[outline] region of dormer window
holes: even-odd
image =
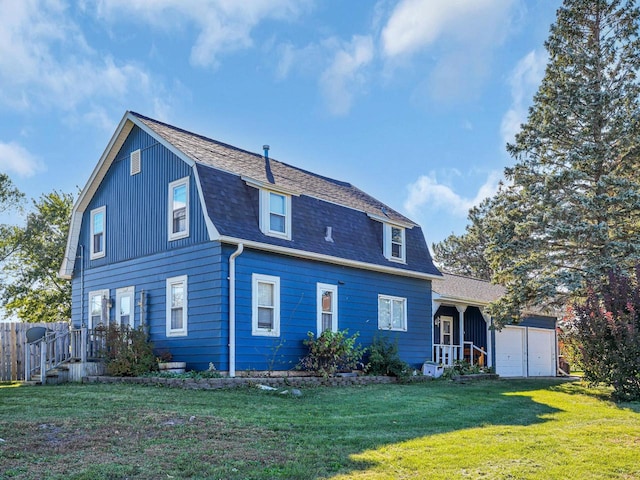
[[[291,196],[266,190],[260,190],[261,214],[261,223],[260,227],[263,233],[270,236],[278,237],[291,240]]]
[[[385,256],[388,260],[405,263],[406,259],[406,252],[405,229],[399,226],[386,224],[384,226],[384,252]]]
[[[189,236],[189,177],[175,181],[169,184],[169,195],[168,222],[169,240],[174,240],[187,237]]]

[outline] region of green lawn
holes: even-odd
[[[334,478],[338,479],[511,478],[573,478],[640,478],[640,404],[617,405],[607,400],[608,391],[588,389],[581,384],[547,380],[502,380],[464,384],[436,381],[424,384],[305,389],[302,397],[285,396],[255,389],[198,391],[128,385],[77,385],[34,387],[0,386],[0,478],[32,479],[51,478],[78,479],[155,479],[188,478],[289,479]]]

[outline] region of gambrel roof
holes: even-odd
[[[244,243],[245,246],[303,258],[340,264],[384,272],[423,278],[440,278],[440,272],[434,266],[421,229],[417,224],[349,183],[328,178],[255,153],[249,152],[132,112],[127,111],[74,207],[66,255],[60,274],[67,279],[72,276],[83,213],[130,132],[137,127],[153,137],[161,144],[192,167],[209,234],[210,240],[230,244]],[[259,192],[257,187],[286,192],[292,196],[292,239],[288,240],[265,235],[259,228],[258,218]],[[405,227],[407,263],[390,262],[383,254],[383,222]],[[327,226],[332,228],[333,243],[324,239]]]
[[[315,174],[271,158],[266,162],[263,155],[250,152],[207,138],[132,112],[132,114],[156,133],[200,165],[207,166],[254,180],[258,182],[341,205],[382,217],[386,217],[393,222],[415,226],[415,223],[349,183],[343,182]]]

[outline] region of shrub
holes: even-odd
[[[494,373],[493,367],[486,367],[478,365],[471,365],[468,361],[464,360],[456,360],[453,366],[445,368],[444,372],[441,378],[446,379],[451,379],[455,378],[460,375],[468,375],[479,374]]]
[[[140,327],[133,329],[127,326],[120,327],[112,324],[106,328],[106,335],[105,348],[103,353],[106,363],[106,369],[108,374],[112,376],[139,376],[146,373],[157,370],[157,362],[153,350],[152,344],[148,342],[147,334],[144,328]]]
[[[575,302],[571,309],[572,315],[568,320],[570,331],[579,345],[581,359],[580,363],[584,371],[584,379],[592,384],[603,383],[613,387],[615,400],[626,401],[640,400],[640,265],[635,270],[635,277],[616,271],[609,272],[607,280],[598,285],[593,284],[588,288],[586,298],[581,302]]]
[[[399,358],[397,341],[392,343],[385,337],[376,336],[373,341],[372,345],[368,349],[368,362],[365,367],[365,371],[369,374],[374,375],[389,375],[399,377],[406,377],[410,375],[411,370],[410,366]]]
[[[333,332],[326,330],[316,339],[312,332],[308,332],[308,338],[302,343],[309,348],[309,353],[299,362],[299,368],[306,370],[312,371],[325,377],[333,375],[337,372],[344,371],[350,371],[354,369],[359,365],[365,350],[362,346],[356,344],[359,332],[350,337],[348,335],[348,330]]]

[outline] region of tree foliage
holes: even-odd
[[[617,271],[610,271],[606,282],[600,285],[591,285],[584,300],[573,305],[572,314],[569,320],[570,334],[579,346],[580,362],[584,371],[584,378],[591,383],[603,383],[613,386],[615,399],[629,401],[640,400],[640,267],[636,267],[634,275],[629,276]]]
[[[489,241],[484,228],[483,223],[491,204],[490,199],[486,199],[479,205],[474,207],[469,211],[468,218],[469,222],[463,235],[457,236],[453,234],[441,242],[433,244],[434,259],[439,266],[448,273],[457,274],[491,281],[492,271],[485,255],[485,250]]]
[[[24,194],[19,191],[13,184],[8,175],[0,172],[0,214],[12,208],[16,208],[20,206],[24,198]]]
[[[27,216],[25,226],[5,226],[4,234],[0,240],[0,251],[5,252],[0,273],[0,298],[7,313],[16,315],[20,320],[28,322],[44,322],[69,321],[71,308],[71,286],[69,281],[58,278],[57,273],[65,250],[73,199],[72,195],[54,191],[33,202],[33,210]]]
[[[549,54],[549,63],[525,124],[508,149],[516,164],[505,171],[507,183],[491,201],[491,213],[482,222],[490,240],[485,251],[496,281],[506,286],[507,296],[492,306],[491,312],[501,323],[517,318],[525,306],[565,302],[573,296],[584,294],[587,279],[602,279],[613,266],[629,271],[640,259],[640,89],[637,74],[640,65],[640,42],[638,38],[638,9],[632,0],[564,0],[545,46]]]

